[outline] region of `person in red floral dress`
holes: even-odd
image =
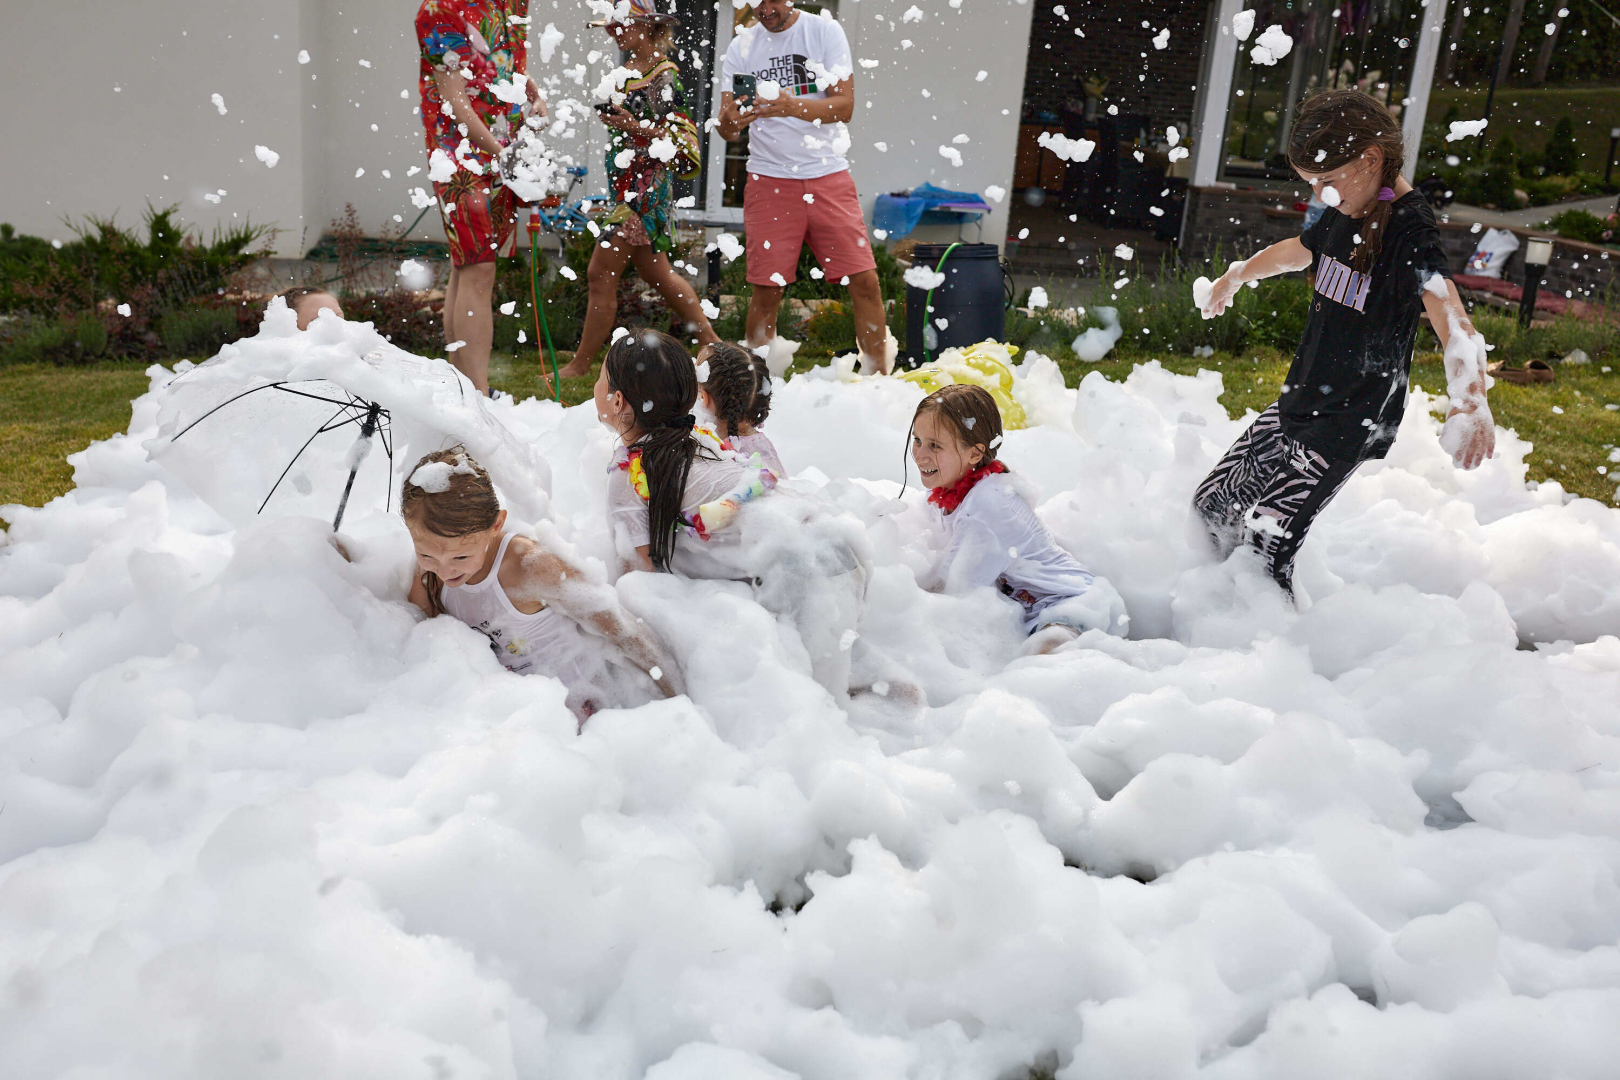
[[[594,249],[588,271],[589,303],[575,357],[561,372],[569,376],[584,376],[611,333],[617,312],[617,285],[631,263],[643,281],[655,288],[700,346],[718,340],[693,288],[670,264],[674,218],[672,178],[695,178],[702,164],[698,131],[686,109],[677,66],[668,59],[678,18],[658,12],[652,0],[631,0],[612,17],[591,24],[604,29],[623,53],[622,67],[633,74],[618,85],[612,101],[599,106],[599,114],[612,133],[605,160],[613,204],[603,221],[611,229]]]
[[[493,327],[492,299],[497,253],[513,234],[518,200],[501,182],[495,163],[510,136],[528,115],[546,115],[537,86],[527,77],[527,0],[423,0],[415,21],[420,50],[421,111],[429,156],[429,176],[438,199],[453,262],[444,303],[445,338],[451,361],[483,392],[488,393],[487,374]]]

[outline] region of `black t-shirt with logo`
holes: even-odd
[[[1425,282],[1436,273],[1451,277],[1433,214],[1421,194],[1415,190],[1393,201],[1386,238],[1367,276],[1350,269],[1357,236],[1367,223],[1329,208],[1300,238],[1313,255],[1312,280],[1314,287],[1306,327],[1278,403],[1283,431],[1332,460],[1383,458],[1393,442],[1405,408],[1409,373]]]

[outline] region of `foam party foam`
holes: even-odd
[[[1212,564],[1188,521],[1191,491],[1250,418],[1225,414],[1218,373],[1178,376],[1147,362],[1116,383],[1094,372],[1071,390],[1049,359],[1025,355],[1013,389],[1030,426],[1006,433],[1001,456],[1034,487],[1054,535],[1128,600],[1133,640],[1091,634],[1053,655],[1018,659],[1018,616],[994,593],[936,596],[914,585],[931,556],[915,476],[903,495],[905,436],[921,387],[822,369],[776,384],[768,429],[795,479],[869,536],[873,564],[859,636],[886,668],[844,711],[811,680],[803,649],[740,585],[628,574],[616,588],[681,663],[688,696],[594,716],[578,736],[557,681],[505,673],[478,632],[446,618],[421,621],[407,604],[409,540],[375,488],[357,488],[338,553],[326,518],[300,502],[229,518],[149,451],[187,379],[155,366],[127,432],[72,455],[75,489],[41,509],[9,507],[0,561],[0,980],[6,996],[0,1076],[791,1078],[1078,1076],[1610,1076],[1619,1049],[1620,511],[1525,482],[1526,442],[1502,431],[1497,457],[1472,474],[1452,469],[1426,394],[1414,392],[1392,455],[1357,471],[1301,549],[1296,612],[1245,553]],[[492,410],[516,441],[550,464],[552,526],[584,556],[608,557],[602,480],[613,442],[591,411],[533,399]],[[386,390],[371,328],[325,318],[303,333],[272,320],[224,363]],[[425,446],[435,391],[392,397],[406,439]]]

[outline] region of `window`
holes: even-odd
[[[1378,4],[1354,4],[1340,0],[1296,0],[1262,9],[1248,40],[1239,43],[1228,110],[1221,177],[1236,181],[1264,179],[1298,181],[1284,157],[1293,117],[1300,101],[1315,89],[1361,88],[1384,102],[1399,121],[1417,49],[1423,6],[1421,0],[1387,0]],[[1291,50],[1274,65],[1255,64],[1251,56],[1267,26],[1278,24],[1294,40]]]

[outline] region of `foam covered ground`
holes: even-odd
[[[169,372],[136,404],[130,431],[74,455],[76,489],[42,509],[10,508],[0,566],[0,1074],[8,1077],[619,1078],[734,1080],[1023,1077],[1032,1066],[1079,1077],[1613,1077],[1620,1047],[1620,512],[1523,484],[1525,444],[1503,432],[1498,457],[1471,475],[1452,470],[1423,395],[1415,393],[1393,455],[1353,478],[1305,544],[1297,577],[1310,602],[1295,613],[1243,553],[1209,566],[1187,528],[1191,489],[1244,425],[1219,407],[1220,376],[1180,377],[1148,364],[1119,384],[1091,373],[1075,391],[1035,358],[1017,388],[1036,425],[1007,435],[1003,457],[1045,493],[1040,512],[1062,542],[1116,585],[1131,607],[1133,640],[1092,635],[1053,656],[1017,659],[1016,618],[993,595],[950,599],[918,591],[917,490],[895,503],[915,386],[801,376],[778,388],[769,430],[788,465],[867,525],[877,557],[861,636],[929,696],[927,708],[867,695],[842,712],[809,678],[803,652],[740,587],[634,574],[619,583],[623,600],[664,634],[685,668],[690,697],[595,716],[578,737],[557,682],[506,674],[477,633],[448,619],[420,622],[403,602],[409,542],[380,504],[351,507],[345,563],[316,517],[272,516],[235,527],[149,456]],[[601,475],[611,444],[592,412],[532,400],[495,411],[551,464],[554,514],[583,552],[606,554]],[[268,350],[363,354],[379,343],[363,326],[259,341]]]

